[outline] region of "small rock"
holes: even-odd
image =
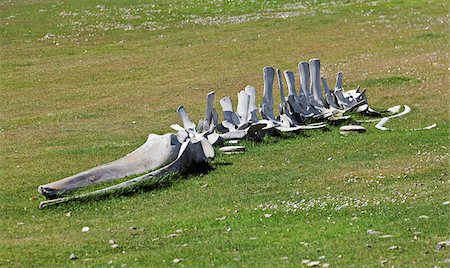
[[[72,213],[71,211],[70,211],[66,213],[65,216],[70,217]]]
[[[378,238],[384,238],[382,239],[387,238],[392,238],[395,236],[391,235],[383,235]]]
[[[179,263],[183,261],[183,259],[181,258],[175,258],[174,260],[173,258],[173,263]]]
[[[348,125],[340,127],[340,134],[344,135],[354,133],[362,133],[366,131],[366,130],[363,126],[355,125]]]
[[[330,157],[326,159],[329,161],[333,160],[333,157]]]
[[[368,231],[367,229],[367,234],[372,235],[377,235],[381,234],[381,232],[372,230],[373,229],[369,229]]]
[[[320,261],[312,261],[308,263],[305,265],[308,267],[314,267],[319,265],[320,263]]]
[[[397,246],[392,246],[388,248],[390,249],[388,250],[396,250],[400,248]]]
[[[69,257],[70,260],[74,260],[79,258],[73,253],[71,253]]]
[[[436,248],[439,250],[445,247],[449,247],[450,245],[450,240],[448,240],[444,241],[438,242]]]
[[[272,214],[264,214],[264,217],[267,218],[273,217],[272,216]]]
[[[320,256],[317,258],[321,260],[326,258],[326,256]]]
[[[22,222],[17,222],[18,223],[16,224],[20,226],[26,224]]]
[[[182,233],[183,232],[182,229],[179,229],[175,230],[175,233]]]
[[[417,218],[421,219],[429,219],[429,216],[423,215],[422,215]]]
[[[128,229],[132,230],[136,230],[138,228],[136,226],[132,226]]]
[[[214,220],[221,221],[222,221],[226,219],[226,216],[224,216],[222,217],[217,218]]]
[[[285,261],[288,260],[288,257],[286,256],[284,256],[279,259]]]
[[[115,244],[115,241],[111,239],[111,240],[108,241],[110,245],[111,244]]]
[[[381,260],[380,263],[381,266],[385,266],[386,265],[388,261],[386,260]]]
[[[322,267],[327,268],[331,267],[330,266],[330,264],[329,263],[326,263],[322,264]]]
[[[157,237],[155,238],[153,238],[152,241],[154,242],[159,240],[161,238]]]
[[[84,233],[85,233],[90,231],[90,228],[88,227],[83,227],[81,231]]]
[[[115,244],[113,244],[110,246],[114,249],[119,248],[119,245],[114,243]]]
[[[181,245],[183,246],[181,247],[187,247],[189,245],[186,243]]]
[[[249,237],[249,240],[257,240],[257,237]]]
[[[303,261],[300,263],[305,265],[309,263],[310,262],[312,261],[308,259],[303,259],[305,260],[301,260]]]
[[[110,265],[114,264],[113,263],[112,259],[111,261],[110,259],[107,264]]]
[[[447,201],[443,202],[443,205],[449,205],[450,203],[450,201]]]
[[[208,186],[207,182],[206,184],[202,185],[201,188],[207,188]]]
[[[226,228],[226,232],[231,232],[232,230],[233,229],[229,226]]]
[[[166,236],[168,238],[172,238],[178,236],[178,234],[177,234],[173,233],[175,234],[170,234]]]

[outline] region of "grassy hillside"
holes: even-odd
[[[448,24],[449,7],[447,1],[367,1],[143,1],[48,1],[0,1],[0,266],[13,267],[111,266],[118,267],[192,266],[245,266],[250,267],[301,266],[304,259],[315,260],[337,267],[448,266],[449,248],[437,249],[437,243],[449,239],[449,209]],[[203,115],[206,93],[214,89],[218,98],[228,95],[236,102],[238,92],[248,84],[256,86],[261,100],[263,67],[268,65],[295,71],[298,61],[321,58],[323,72],[332,84],[337,71],[343,71],[345,88],[367,87],[370,106],[380,110],[399,104],[408,104],[414,110],[405,117],[389,121],[388,126],[398,130],[383,132],[375,129],[372,123],[364,124],[368,131],[363,135],[343,137],[334,125],[327,131],[309,131],[302,135],[271,138],[261,143],[245,143],[247,153],[240,155],[218,155],[210,166],[197,167],[194,173],[173,176],[164,184],[145,188],[133,194],[113,196],[90,202],[75,202],[39,211],[37,207],[42,199],[36,187],[121,157],[143,143],[149,133],[168,133],[170,124],[178,123],[176,108],[183,103],[195,121]],[[436,129],[425,131],[406,131],[434,123],[439,124]],[[112,240],[120,246],[113,249],[108,240]],[[80,232],[85,225],[91,228],[88,233]],[[71,252],[78,256],[76,260],[69,260]]]

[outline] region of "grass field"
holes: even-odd
[[[449,151],[448,2],[435,0],[288,1],[146,1],[70,1],[2,0],[0,8],[0,267],[112,266],[116,267],[203,266],[250,267],[303,266],[302,261],[308,259],[335,267],[449,267],[449,248],[437,249],[438,243],[449,239]],[[270,138],[261,143],[246,142],[247,153],[240,155],[218,155],[209,167],[198,168],[194,174],[173,176],[164,184],[132,194],[113,196],[90,202],[74,202],[43,210],[37,209],[42,198],[36,187],[121,157],[143,143],[149,133],[168,133],[170,124],[178,123],[176,108],[183,103],[195,121],[203,115],[206,92],[214,90],[219,98],[228,95],[236,102],[238,92],[248,84],[256,86],[261,100],[263,66],[295,70],[299,61],[320,57],[324,74],[333,85],[337,71],[343,71],[345,88],[367,87],[370,105],[379,111],[398,104],[408,104],[413,110],[408,116],[390,121],[387,126],[397,130],[383,132],[375,129],[372,123],[363,124],[368,130],[364,135],[341,137],[337,127],[331,126],[329,131],[311,131],[301,135]],[[434,123],[439,127],[426,131],[406,131]],[[112,248],[108,240],[114,240],[120,247]],[[84,226],[90,227],[90,232],[80,232]],[[79,258],[69,260],[71,252]]]

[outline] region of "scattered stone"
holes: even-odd
[[[232,229],[229,225],[226,229],[226,232],[231,232]]]
[[[331,267],[330,266],[330,264],[329,263],[326,263],[322,264],[322,267],[327,268]]]
[[[422,215],[417,218],[421,219],[429,219],[429,216],[423,215]]]
[[[249,237],[249,240],[257,240],[257,237]]]
[[[381,260],[380,263],[381,266],[385,266],[388,262],[387,260]]]
[[[79,258],[73,253],[71,253],[69,257],[70,260],[75,260]]]
[[[333,157],[330,157],[326,159],[329,161],[333,160]]]
[[[348,125],[340,127],[340,134],[345,135],[353,133],[362,133],[366,131],[366,130],[363,126],[355,125]]]
[[[228,217],[224,216],[222,217],[217,218],[214,220],[221,221],[222,221],[226,219]]]
[[[165,237],[169,238],[173,238],[179,235],[175,233],[174,234],[170,234]]]
[[[312,261],[308,259],[304,259],[306,260],[301,260],[303,261],[300,263],[305,265],[309,263],[310,262]]]
[[[82,230],[80,230],[84,233],[85,233],[90,231],[90,228],[88,227],[82,227]]]
[[[284,256],[279,259],[285,261],[288,260],[288,257],[286,256]]]
[[[108,241],[110,245],[111,244],[115,244],[115,241],[111,239],[111,240]]]
[[[321,260],[326,258],[326,256],[320,256],[317,258]]]
[[[245,147],[241,146],[224,146],[219,149],[219,151],[223,152],[227,154],[238,153],[243,153],[245,151]]]
[[[177,233],[182,233],[183,232],[182,229],[178,229],[174,231]]]
[[[207,188],[208,186],[207,182],[206,184],[202,185],[201,188]]]
[[[183,259],[181,258],[175,258],[174,260],[173,258],[173,263],[179,263],[183,261]]]
[[[367,234],[372,235],[377,235],[381,234],[381,232],[370,229],[368,231],[367,229]]]
[[[159,240],[161,238],[157,237],[155,238],[153,238],[152,241],[154,242]]]
[[[17,222],[18,223],[16,224],[20,226],[26,224],[22,222]]]
[[[111,261],[110,259],[107,264],[110,265],[114,264],[113,263],[112,259]]]
[[[390,249],[388,250],[396,250],[400,248],[397,246],[392,246],[388,248]]]
[[[187,247],[189,245],[186,243],[181,245],[183,246],[181,247]]]
[[[387,238],[392,238],[395,236],[391,235],[383,235],[378,238],[384,238],[382,239]]]
[[[320,261],[312,261],[308,263],[305,265],[308,267],[315,267],[319,265],[320,263]]]
[[[66,213],[65,216],[70,217],[72,213],[71,211],[70,211]]]
[[[137,227],[136,226],[132,226],[128,229],[133,230],[137,230]]]
[[[443,202],[443,205],[449,205],[450,203],[450,201],[447,201]]]
[[[264,217],[267,218],[273,217],[272,216],[272,214],[264,214]]]
[[[436,248],[439,250],[445,247],[449,247],[450,245],[450,240],[448,240],[444,241],[438,242]]]
[[[119,248],[119,245],[115,243],[110,246],[114,249]]]

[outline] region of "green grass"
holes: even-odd
[[[449,239],[449,186],[448,149],[449,139],[448,100],[448,5],[442,1],[323,1],[295,3],[291,1],[135,1],[21,1],[0,2],[0,263],[2,267],[122,266],[135,267],[183,266],[269,267],[280,266],[299,267],[304,259],[319,260],[334,267],[415,267],[446,266],[450,249],[436,249],[437,243]],[[179,122],[175,110],[182,103],[195,121],[203,115],[206,93],[214,89],[218,98],[228,95],[236,102],[237,92],[250,83],[257,88],[261,101],[263,65],[295,70],[299,60],[321,59],[324,74],[332,86],[337,71],[343,71],[346,90],[360,85],[367,88],[370,105],[379,111],[400,103],[412,106],[412,112],[404,117],[390,120],[387,125],[396,131],[378,132],[372,123],[366,123],[367,133],[341,137],[337,126],[331,126],[329,131],[314,131],[265,139],[262,143],[245,142],[247,153],[239,155],[222,155],[218,152],[210,165],[194,168],[156,184],[146,185],[132,192],[66,204],[43,210],[36,208],[43,199],[36,191],[38,186],[119,158],[142,144],[149,133],[168,133],[170,124]],[[406,131],[436,123],[438,128],[427,131]],[[370,229],[394,236],[384,239],[366,232]],[[90,226],[90,233],[81,233],[82,226]],[[78,260],[68,260],[71,253],[78,255]],[[121,246],[111,249],[111,239]],[[176,257],[184,260],[178,264],[172,263]]]

